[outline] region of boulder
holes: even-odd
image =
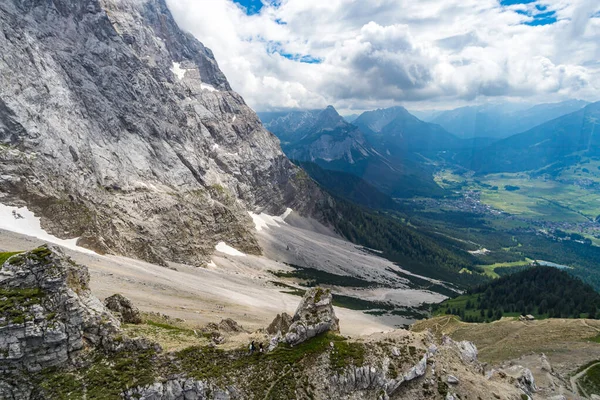
[[[275,318],[267,328],[267,333],[274,335],[279,333],[284,336],[288,331],[292,322],[292,318],[289,314],[285,313],[278,314]]]
[[[133,304],[130,300],[120,294],[115,294],[107,298],[106,298],[104,302],[105,306],[119,318],[122,323],[139,324],[143,322],[140,312]]]
[[[442,338],[442,345],[446,346],[453,347],[458,351],[463,361],[467,363],[476,363],[477,361],[478,352],[477,348],[474,343],[467,341],[456,342],[448,336],[444,335]]]
[[[541,369],[544,371],[549,372],[553,372],[553,369],[550,363],[545,354],[541,354],[540,360],[541,364]]]
[[[502,370],[506,375],[510,377],[516,387],[524,391],[526,394],[531,395],[537,391],[537,387],[535,383],[534,377],[532,373],[529,369],[524,367],[520,365],[515,365],[508,368]]]
[[[332,303],[332,296],[331,291],[318,287],[307,291],[296,311],[288,332],[285,337],[285,341],[291,345],[296,345],[301,343],[324,332],[330,331],[335,332],[339,332],[339,321],[335,314]]]
[[[447,378],[447,383],[452,384],[457,384],[459,383],[459,379],[453,375],[448,375]]]
[[[427,367],[428,356],[425,354],[422,359],[405,374],[404,373],[403,379],[405,382],[413,380],[422,376],[426,373]]]

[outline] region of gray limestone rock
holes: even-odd
[[[515,386],[524,391],[527,395],[531,395],[537,391],[537,387],[535,383],[534,377],[532,373],[529,369],[524,367],[520,365],[514,365],[507,368],[502,369],[501,371],[510,377],[514,379]]]
[[[129,389],[123,394],[123,398],[127,400],[153,400],[157,399],[164,400],[228,400],[237,398],[234,388],[224,390],[220,389],[204,381],[189,379],[174,379],[163,382],[156,382],[150,385]]]
[[[332,303],[332,295],[330,290],[318,287],[307,291],[298,307],[292,320],[292,323],[285,337],[285,341],[291,345],[296,345],[327,331],[339,332],[339,321],[335,314]]]
[[[14,375],[18,378],[23,376],[20,371],[37,372],[49,367],[62,366],[72,362],[85,346],[102,346],[106,348],[112,346],[112,337],[119,329],[119,323],[114,317],[89,290],[89,275],[86,268],[76,264],[58,248],[43,246],[34,250],[11,257],[0,268],[0,304],[6,306],[0,308],[0,373],[5,377]],[[0,398],[8,398],[12,396],[28,398],[22,391],[29,386],[25,383],[10,387],[0,386]]]

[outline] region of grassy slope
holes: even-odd
[[[507,318],[487,324],[483,323],[474,324],[461,322],[456,316],[443,316],[417,322],[411,329],[418,332],[430,329],[437,337],[446,334],[456,340],[466,340],[474,342],[479,351],[479,359],[494,365],[532,353],[549,355],[555,368],[566,368],[570,373],[578,367],[591,361],[600,359],[600,344],[590,339],[596,336],[600,327],[600,321],[594,320],[547,319],[524,323],[512,318]]]

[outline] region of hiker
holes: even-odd
[[[253,340],[249,346],[249,353],[251,356],[254,352],[256,348],[255,349],[255,344]]]
[[[259,352],[262,353],[264,352],[264,349],[262,341],[259,345]]]

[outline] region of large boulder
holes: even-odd
[[[115,294],[105,299],[104,303],[106,307],[118,317],[122,323],[139,324],[143,322],[140,312],[133,304],[129,299],[125,297],[120,294]]]
[[[0,374],[18,370],[33,372],[71,362],[86,345],[101,346],[109,344],[111,338],[119,329],[119,322],[89,290],[89,274],[86,268],[75,263],[57,247],[50,247],[46,245],[25,253],[10,257],[0,268]]]
[[[332,296],[331,291],[317,287],[306,292],[292,319],[292,323],[285,337],[285,341],[291,345],[296,345],[327,331],[339,332],[339,321],[335,314],[332,303]]]

